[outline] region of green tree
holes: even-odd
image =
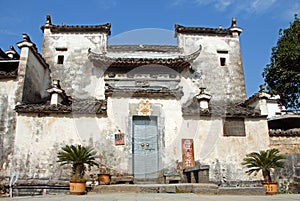
[[[299,110],[300,106],[300,41],[300,25],[299,18],[295,14],[294,22],[290,23],[290,27],[284,30],[281,29],[279,32],[279,38],[277,42],[277,46],[272,48],[272,52],[270,64],[265,67],[263,74],[264,80],[267,84],[267,88],[271,94],[280,95],[281,99],[281,103],[287,108],[295,109]]]
[[[72,164],[72,176],[71,180],[83,180],[84,178],[85,173],[86,169],[86,164],[89,168],[93,166],[98,166],[98,164],[96,161],[96,151],[93,150],[93,148],[81,146],[82,145],[76,145],[78,146],[72,145],[66,145],[57,153],[58,161],[62,165]]]
[[[284,167],[284,162],[285,156],[279,154],[279,150],[277,149],[271,149],[266,151],[254,152],[246,155],[246,156],[243,160],[242,165],[243,165],[249,169],[245,172],[249,174],[249,175],[253,173],[256,174],[260,171],[262,171],[263,177],[265,182],[270,182],[272,181],[270,173],[271,173],[271,170]]]

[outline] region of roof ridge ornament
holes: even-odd
[[[241,30],[243,29],[237,26],[237,21],[236,17],[233,17],[232,19],[232,23],[230,28],[229,29],[234,37],[236,37],[240,35],[243,30]]]
[[[52,25],[51,18],[50,14],[49,16],[48,14],[46,17],[46,25]]]
[[[232,21],[231,27],[237,27],[236,23],[237,21],[235,16],[234,18],[233,16]]]
[[[202,49],[202,45],[200,43],[198,50],[197,50],[194,52],[190,54],[182,56],[179,56],[179,58],[181,58],[190,63],[193,63],[196,58],[200,55]]]

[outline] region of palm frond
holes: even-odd
[[[241,164],[247,168],[249,169],[245,172],[251,175],[252,173],[256,173],[261,170],[264,174],[269,174],[271,170],[284,167],[284,162],[285,156],[280,154],[278,149],[270,149],[270,150],[255,152],[246,155],[246,156]],[[266,176],[270,177],[270,174]]]
[[[98,164],[96,161],[96,151],[94,151],[92,147],[87,147],[79,145],[65,145],[57,154],[58,159],[57,162],[58,162],[62,165],[71,164],[72,166],[72,176],[80,179],[84,176],[86,169],[85,165],[89,166],[87,167],[98,166]]]

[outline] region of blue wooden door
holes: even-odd
[[[148,181],[152,181],[158,178],[159,173],[158,168],[158,140],[157,117],[147,117],[137,116],[133,118],[133,167],[134,179],[147,182]]]

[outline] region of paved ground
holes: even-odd
[[[161,201],[159,200],[166,201],[274,201],[272,200],[279,201],[296,201],[294,200],[300,201],[300,194],[286,194],[267,196],[242,196],[208,195],[203,195],[188,193],[183,194],[151,193],[103,193],[101,194],[92,194],[80,196],[66,195],[52,195],[32,197],[26,197],[4,198],[0,198],[1,201],[32,201],[30,200],[37,201]]]

